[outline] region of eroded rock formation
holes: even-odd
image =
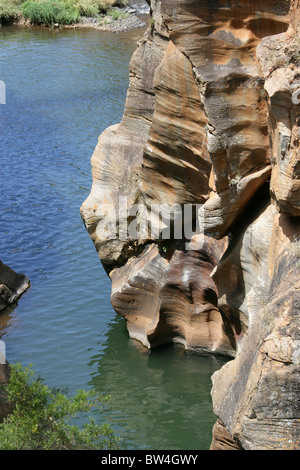
[[[211,449],[299,449],[299,352],[300,190],[299,138],[300,69],[299,0],[249,1],[149,0],[151,11],[150,26],[130,62],[130,81],[123,119],[101,135],[92,159],[93,184],[90,195],[81,208],[82,217],[112,283],[111,301],[116,311],[125,318],[130,336],[149,348],[169,342],[179,343],[189,350],[206,354],[223,354],[233,359],[214,374],[212,394],[217,421]]]

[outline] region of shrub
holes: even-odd
[[[10,376],[8,385],[3,385],[4,396],[12,406],[12,411],[0,425],[0,450],[45,450],[108,449],[117,448],[117,439],[108,424],[98,425],[92,420],[80,427],[70,424],[70,419],[82,412],[87,412],[93,407],[98,405],[108,398],[91,391],[87,392],[80,390],[72,399],[58,390],[50,390],[33,372],[31,367],[23,368],[18,364],[10,367]]]
[[[81,16],[87,16],[94,17],[101,13],[107,13],[114,6],[124,6],[129,2],[126,0],[87,0],[68,0],[72,3],[73,7],[77,8]],[[68,1],[64,0],[62,1]]]
[[[128,4],[128,1],[126,0],[95,0],[95,2],[97,5],[100,11],[106,12],[108,10],[112,7],[115,6],[120,6],[120,7],[124,6]]]
[[[0,24],[7,24],[12,23],[17,20],[20,14],[21,14],[20,5],[22,1],[23,0],[0,0]]]
[[[69,24],[76,23],[80,17],[79,13],[78,8],[74,7],[71,3],[61,0],[46,0],[38,1],[32,0],[28,0],[23,3],[22,8],[22,12],[25,19],[29,19],[32,24],[39,25],[45,25],[50,26],[56,23],[64,25],[65,24]]]
[[[73,2],[74,6],[78,8],[79,14],[80,16],[95,17],[99,12],[98,6],[94,0],[73,0]]]
[[[116,3],[116,0],[95,0],[96,3],[100,11],[106,12],[106,11]]]

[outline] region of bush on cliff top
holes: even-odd
[[[2,386],[5,399],[12,405],[12,411],[0,425],[0,450],[43,450],[110,449],[117,448],[117,439],[108,424],[98,425],[92,420],[80,428],[70,424],[71,418],[83,412],[87,412],[93,407],[97,406],[109,398],[92,391],[87,392],[81,390],[72,398],[57,390],[50,389],[42,383],[41,379],[37,378],[30,367],[24,368],[17,364],[10,367],[9,384]]]

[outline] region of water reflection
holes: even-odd
[[[203,357],[185,353],[181,348],[169,346],[148,352],[141,353],[127,337],[123,320],[116,318],[111,324],[104,346],[100,354],[93,357],[90,365],[97,364],[97,373],[93,374],[89,384],[102,393],[111,395],[111,402],[104,416],[120,433],[125,440],[122,445],[126,448],[145,448],[145,443],[151,449],[208,449],[211,441],[211,435],[210,431],[216,419],[212,411],[212,406],[210,394],[211,384],[211,375],[225,363],[226,359],[207,356]]]

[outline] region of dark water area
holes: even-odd
[[[109,404],[96,415],[96,420],[109,422],[121,438],[121,449],[171,449],[175,450],[208,449],[211,441],[211,430],[215,421],[210,394],[212,373],[221,367],[223,360],[212,357],[202,357],[186,354],[179,348],[168,347],[141,354],[129,338],[123,319],[117,316],[110,305],[110,284],[81,220],[79,208],[89,193],[92,182],[90,160],[99,135],[106,127],[121,121],[128,83],[128,65],[137,41],[144,32],[139,30],[115,34],[86,30],[23,29],[18,27],[3,27],[0,31],[0,79],[6,84],[6,104],[0,104],[0,259],[18,272],[24,273],[30,278],[31,286],[15,307],[0,314],[0,339],[5,342],[7,359],[11,363],[32,364],[34,369],[50,387],[66,387],[71,391],[94,388],[112,396]]]

